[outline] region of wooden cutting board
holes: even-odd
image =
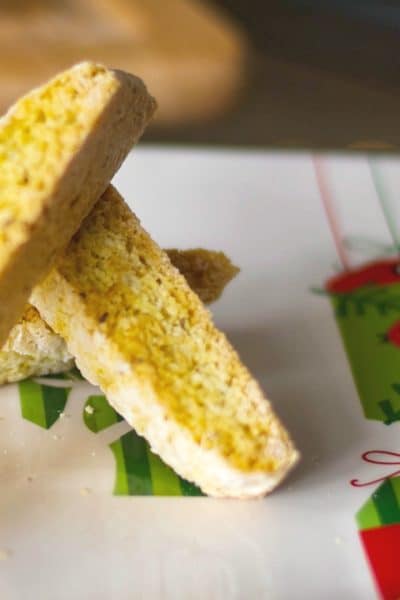
[[[243,36],[235,25],[202,0],[3,0],[0,4],[0,108],[3,112],[19,95],[75,62],[88,59],[103,62],[110,66],[130,71],[142,77],[159,103],[157,118],[159,123],[172,124],[211,118],[224,111],[234,101],[243,80],[246,46]]]

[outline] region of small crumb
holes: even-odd
[[[66,418],[70,418],[70,415],[64,412],[60,412],[59,415],[59,416],[61,419]]]
[[[92,406],[88,405],[85,408],[85,412],[90,415],[92,415],[94,412],[94,408]]]
[[[8,454],[8,450],[7,449],[3,449],[3,454],[6,455]]]
[[[53,436],[52,436],[54,440],[61,440],[62,438],[63,437],[57,434],[53,434]]]
[[[342,537],[338,536],[337,536],[334,538],[335,544],[339,545],[343,543],[343,541]]]
[[[34,481],[35,477],[33,476],[28,476],[27,479],[28,483],[32,483]]]
[[[0,551],[0,561],[2,561],[6,560],[11,557],[12,554],[10,550],[3,548],[1,548]]]
[[[80,493],[83,496],[87,496],[91,494],[91,489],[89,488],[81,488]]]
[[[96,452],[94,451],[92,451],[91,454],[92,457],[96,456]]]

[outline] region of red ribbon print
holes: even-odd
[[[400,453],[396,452],[381,450],[371,450],[373,451],[368,451],[362,454],[362,460],[370,464],[389,466],[400,466]],[[367,482],[361,482],[357,479],[351,479],[350,484],[354,487],[365,487],[385,481],[387,479],[395,477],[400,475],[400,468],[399,469],[389,474]]]

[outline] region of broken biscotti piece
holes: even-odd
[[[64,339],[84,377],[101,388],[114,408],[150,443],[152,449],[181,476],[199,485],[205,493],[216,496],[245,498],[263,495],[275,487],[297,460],[297,453],[289,437],[257,384],[223,334],[216,329],[209,313],[164,253],[152,240],[115,190],[110,186],[49,274],[34,290],[31,300],[47,323]]]
[[[223,252],[212,251],[200,248],[195,249],[185,250],[170,249],[166,251],[172,263],[180,272],[185,278],[192,290],[194,290],[205,304],[209,304],[217,300],[221,295],[226,286],[240,271]]]
[[[31,376],[37,376],[60,373],[70,370],[74,365],[74,360],[68,351],[64,340],[52,331],[42,319],[34,307],[28,306],[19,322],[12,328],[5,345],[0,351],[0,384],[9,383],[19,381]]]
[[[41,318],[34,306],[28,305],[22,318],[12,329],[4,346],[0,351],[0,385],[19,381],[31,377],[65,372],[71,369],[74,364],[73,357],[68,351],[64,340],[55,333],[51,329]],[[206,303],[211,303],[219,298],[224,288],[239,271],[224,253],[201,249],[191,250],[172,250],[166,251],[171,261],[182,273],[192,289]]]
[[[104,190],[130,149],[142,133],[155,108],[155,103],[140,80],[126,73],[109,70],[103,66],[91,63],[82,63],[59,75],[50,82],[19,100],[0,121],[0,347],[4,344],[11,328],[21,315],[34,285],[46,274],[58,252],[63,249]]]

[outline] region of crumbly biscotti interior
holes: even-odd
[[[48,327],[34,307],[28,305],[20,321],[12,329],[5,345],[0,350],[0,385],[7,383],[16,382],[32,376],[39,376],[64,372],[72,369],[74,362],[73,358],[68,351],[65,342]]]

